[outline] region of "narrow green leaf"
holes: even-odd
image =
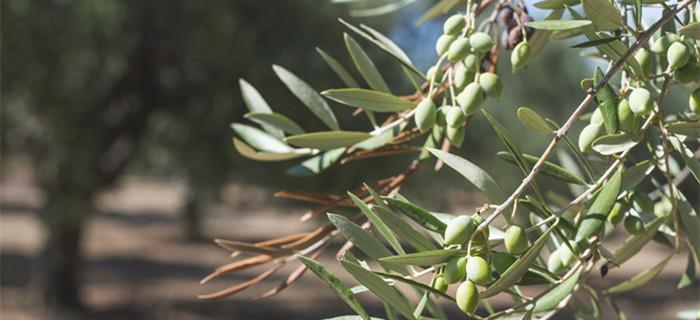
[[[553,31],[558,31],[576,29],[589,25],[593,22],[589,20],[541,20],[539,21],[531,21],[526,23],[527,26],[535,29]]]
[[[700,259],[700,219],[694,208],[688,201],[681,191],[682,190],[675,189],[675,193],[677,201],[677,209],[680,217],[681,227],[688,238],[696,258]]]
[[[239,153],[245,157],[255,160],[260,161],[280,161],[292,159],[304,156],[306,154],[299,152],[275,153],[258,151],[254,149],[241,140],[234,137],[233,142],[235,148]]]
[[[530,45],[530,60],[532,60],[545,46],[549,41],[551,35],[553,31],[545,30],[536,30],[528,42]],[[563,8],[559,8],[551,11],[543,20],[558,20],[563,16],[564,10]]]
[[[546,0],[535,3],[534,6],[540,9],[556,9],[563,8],[566,6],[572,6],[576,5],[580,3],[580,0]]]
[[[624,22],[617,8],[613,4],[606,0],[582,0],[583,8],[586,15],[593,23],[597,29],[604,31],[612,31],[624,26]]]
[[[282,67],[277,65],[273,65],[273,69],[277,75],[293,94],[316,116],[328,127],[333,130],[340,130],[340,129],[337,119],[325,100],[308,84],[289,71]]]
[[[558,308],[562,301],[563,301],[570,296],[578,282],[581,272],[581,266],[565,280],[551,289],[545,294],[538,298],[532,311],[534,313],[550,310]]]
[[[431,20],[442,14],[444,14],[448,12],[463,1],[459,0],[441,0],[425,12],[416,22],[416,24],[421,24]]]
[[[370,271],[365,269],[358,265],[344,259],[340,262],[346,270],[358,281],[383,301],[389,304],[405,317],[409,319],[414,319],[411,308],[407,300],[401,295],[397,289],[387,284],[382,278]]]
[[[516,284],[528,270],[538,257],[541,250],[549,238],[549,235],[556,226],[556,224],[554,224],[545,231],[522,256],[517,259],[504,273],[485,290],[480,294],[480,298],[488,298],[506,290]]]
[[[659,263],[655,266],[640,273],[636,275],[631,278],[611,287],[604,291],[604,293],[609,294],[617,294],[635,289],[642,286],[650,281],[654,278],[663,270],[666,265],[670,260],[672,256],[671,255]]]
[[[252,126],[236,123],[232,123],[231,127],[238,136],[248,145],[257,150],[272,153],[289,153],[293,152],[293,148],[265,132]]]
[[[369,138],[370,134],[366,132],[352,131],[323,131],[291,136],[284,139],[285,142],[295,146],[313,148],[323,150],[327,150],[350,146]]]
[[[627,169],[623,173],[623,178],[622,191],[631,191],[641,182],[653,171],[655,167],[653,162],[649,160],[644,160]]]
[[[622,36],[615,36],[617,37],[612,37],[602,38],[591,40],[579,43],[575,45],[571,46],[571,48],[581,48],[596,47],[600,45],[609,43],[618,40],[622,38]]]
[[[622,184],[622,168],[619,168],[615,174],[604,184],[601,190],[586,214],[581,223],[576,234],[575,241],[577,242],[588,239],[588,237],[594,234],[602,226],[603,222],[607,220],[607,217],[613,206],[620,192]]]
[[[428,150],[435,156],[449,166],[458,172],[480,190],[486,194],[489,199],[495,203],[501,203],[505,198],[504,194],[493,178],[485,171],[467,160],[456,155],[451,154],[438,149],[430,148]]]
[[[365,202],[350,192],[347,192],[348,195],[354,203],[375,227],[377,230],[387,241],[398,254],[406,254],[401,245],[398,240],[394,234],[391,230],[379,216],[370,208],[365,204]]]
[[[323,95],[331,99],[343,104],[354,107],[359,107],[368,110],[378,112],[399,112],[414,107],[414,103],[405,99],[384,92],[357,88],[349,88],[345,89],[333,89],[322,92]]]
[[[371,319],[362,306],[357,298],[345,284],[327,269],[315,261],[303,256],[297,256],[299,260],[320,278],[326,282],[338,295],[341,299],[357,313],[359,319],[367,320]]]
[[[663,223],[666,219],[666,215],[662,217],[658,217],[651,221],[649,224],[645,225],[645,231],[639,234],[629,236],[623,243],[614,253],[614,258],[610,261],[614,265],[620,265],[639,252],[646,243],[652,239],[657,230]]]
[[[640,139],[639,135],[624,133],[622,134],[616,134],[606,135],[596,139],[593,143],[592,148],[597,152],[603,155],[611,155],[617,153],[623,152],[635,146],[639,143]]]
[[[407,254],[403,255],[390,256],[379,259],[381,261],[401,265],[410,265],[426,267],[445,263],[455,256],[466,255],[468,252],[462,249],[439,249],[437,250],[433,250]]]
[[[454,298],[443,292],[437,290],[431,287],[419,282],[398,275],[382,272],[376,271],[372,271],[376,274],[384,278],[392,279],[412,286],[419,289],[423,291],[429,292],[444,298],[450,301],[454,301]]]
[[[402,60],[408,63],[412,63],[410,59],[406,53],[394,42],[389,38],[380,32],[366,25],[362,24],[361,23],[360,27],[371,34],[375,38],[380,42],[388,49],[398,57]]]
[[[688,252],[688,260],[686,268],[684,273],[681,277],[677,286],[678,289],[682,289],[694,283],[697,277],[695,269],[695,260],[693,257],[692,253]]]
[[[275,128],[294,135],[299,134],[303,134],[304,130],[295,122],[289,118],[281,114],[277,113],[267,113],[251,112],[244,115],[245,118],[257,123],[264,127],[265,126],[271,126]]]
[[[328,217],[331,222],[343,235],[348,241],[352,242],[355,246],[372,259],[378,260],[383,257],[392,256],[391,252],[376,238],[372,234],[371,232],[362,228],[345,217],[341,215],[330,213],[328,213]]]
[[[243,79],[239,79],[239,84],[243,99],[247,107],[250,112],[261,113],[272,113],[272,110],[264,99],[260,94],[255,87]],[[285,136],[282,131],[270,125],[262,124],[262,128],[271,135],[276,138],[281,139]]]
[[[682,27],[678,31],[680,34],[692,38],[696,40],[700,40],[700,22],[694,22]]]
[[[345,153],[346,148],[338,148],[336,149],[332,149],[303,161],[291,167],[285,171],[285,174],[292,176],[305,177],[317,174],[325,170],[337,162]]]
[[[338,61],[329,54],[320,48],[316,47],[316,51],[328,65],[348,87],[359,87],[359,85],[346,68]]]
[[[439,234],[443,234],[446,228],[446,224],[441,221],[428,211],[410,202],[395,198],[383,197],[384,200],[388,202],[390,206],[400,211],[417,223],[428,230],[435,232]]]
[[[527,107],[520,107],[517,111],[517,116],[520,121],[528,128],[534,131],[547,134],[552,133],[553,129],[537,112]]]
[[[375,212],[379,215],[381,219],[385,221],[396,234],[398,237],[406,242],[412,247],[418,251],[424,251],[437,249],[432,242],[423,235],[410,226],[409,224],[387,208],[380,206],[374,208]],[[383,201],[380,197],[379,201]]]
[[[345,43],[348,51],[349,52],[356,67],[371,88],[375,90],[390,93],[389,89],[381,74],[377,69],[373,62],[359,44],[349,34],[344,34]]]
[[[565,182],[570,183],[581,185],[587,185],[586,182],[574,174],[564,168],[549,161],[545,161],[540,170],[542,174],[555,178],[559,179]],[[515,159],[513,155],[508,152],[504,151],[497,152],[497,156],[511,163],[515,163]],[[532,167],[537,162],[539,158],[528,154],[523,154],[523,157],[528,164]]]
[[[700,120],[696,121],[686,122],[677,122],[666,125],[666,129],[670,132],[686,136],[697,139],[700,139]]]

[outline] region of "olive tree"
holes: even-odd
[[[219,239],[216,243],[242,257],[213,271],[203,282],[231,272],[267,264],[270,268],[251,280],[199,297],[203,299],[223,298],[242,291],[269,277],[285,264],[298,260],[302,264],[278,286],[261,295],[270,298],[298,279],[308,269],[326,282],[356,314],[347,319],[371,318],[356,296],[368,291],[383,302],[388,319],[446,318],[437,301],[448,301],[474,319],[545,319],[569,306],[578,317],[601,318],[600,307],[605,302],[617,311],[615,296],[650,283],[672,259],[687,251],[688,270],[680,276],[679,289],[695,280],[694,267],[700,257],[700,220],[680,185],[684,180],[700,181],[700,163],[696,157],[700,130],[700,69],[700,11],[695,0],[684,0],[672,5],[663,1],[545,0],[533,5],[549,12],[544,19],[533,21],[523,2],[480,0],[441,0],[419,20],[424,21],[451,12],[435,45],[439,59],[424,74],[392,40],[367,25],[357,26],[341,21],[350,31],[343,36],[353,64],[364,81],[355,79],[344,63],[320,50],[320,56],[347,86],[318,92],[296,75],[279,65],[273,70],[293,94],[327,127],[327,131],[308,132],[282,113],[274,112],[254,86],[242,81],[241,92],[250,112],[244,117],[255,124],[233,123],[233,145],[242,156],[262,161],[302,160],[287,171],[291,174],[315,174],[335,164],[402,153],[412,158],[408,167],[376,181],[359,186],[341,196],[287,191],[276,195],[320,205],[308,211],[303,220],[326,213],[328,221],[315,230],[255,243]],[[517,119],[534,134],[545,135],[552,139],[539,156],[524,154],[518,144],[527,137],[514,137],[490,110],[507,87],[497,74],[505,72],[519,73],[550,43],[565,39],[578,40],[570,50],[602,61],[601,67],[591,64],[590,76],[580,80],[581,92],[571,92],[570,116],[561,120],[545,118],[536,108],[517,107]],[[446,166],[463,176],[469,185],[485,195],[488,201],[468,215],[434,212],[399,194],[400,187],[416,170],[433,162],[436,170]],[[495,156],[519,168],[523,178],[516,186],[503,186],[479,165],[449,151],[460,147],[475,118],[486,120],[493,132],[502,141],[504,149]],[[595,286],[587,282],[596,269],[604,276],[639,253],[652,240],[666,245],[667,257],[623,282]],[[392,89],[360,43],[369,44],[397,61],[416,90],[401,95]],[[314,259],[338,236],[347,241],[338,254],[338,262],[359,284],[347,285]],[[342,130],[327,98],[367,116],[369,130],[362,131]],[[555,178],[572,189],[573,197],[551,197],[536,178],[541,174]],[[689,105],[674,109],[666,99],[672,85],[684,91]],[[498,294],[512,298],[512,306],[497,311],[489,301]],[[627,234],[621,244],[609,240],[614,232]],[[662,14],[643,21],[655,8],[662,8]],[[551,158],[555,151],[563,155],[560,165]],[[571,130],[579,120],[587,123],[582,130]],[[508,50],[510,65],[498,58]],[[550,77],[549,81],[579,81]],[[591,306],[579,299],[589,295]],[[386,7],[361,10],[383,12]]]

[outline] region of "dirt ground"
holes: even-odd
[[[202,286],[197,282],[216,266],[229,261],[228,253],[208,241],[195,243],[183,241],[177,213],[182,204],[183,188],[176,182],[160,182],[126,179],[119,188],[104,195],[99,202],[99,213],[91,220],[85,243],[87,262],[83,276],[84,282],[83,298],[90,310],[89,319],[316,319],[352,313],[320,280],[308,274],[293,286],[271,300],[251,301],[251,297],[277,285],[290,272],[288,267],[248,292],[222,301],[208,302],[197,300],[195,295],[219,289],[255,276],[257,269],[238,273]],[[0,194],[2,205],[0,219],[1,263],[0,319],[49,319],[57,316],[42,310],[35,282],[30,274],[42,241],[42,232],[35,215],[42,195],[21,177],[4,177]],[[304,209],[284,207],[272,199],[267,190],[232,185],[225,193],[225,203],[208,211],[204,228],[206,236],[250,240],[257,240],[312,228],[297,221]],[[675,288],[678,276],[685,267],[685,255],[672,262],[652,284],[618,297],[617,301],[627,312],[629,319],[674,319],[679,311],[698,307],[700,294],[698,284],[678,292]],[[653,245],[644,255],[633,259],[621,269],[612,270],[604,282],[595,274],[593,283],[599,288],[621,281],[651,266],[664,257],[660,246]],[[378,302],[365,294],[360,299],[376,314],[382,314]],[[455,318],[463,318],[452,305],[448,310]],[[333,256],[329,254],[322,259],[338,271],[332,263]],[[507,302],[497,302],[496,307],[505,307]],[[558,319],[570,319],[568,315],[560,315]]]

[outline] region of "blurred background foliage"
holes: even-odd
[[[271,72],[270,64],[281,65],[303,78],[318,90],[343,86],[314,50],[317,46],[351,66],[342,41],[343,26],[335,20],[339,17],[373,26],[395,40],[423,70],[436,60],[433,44],[442,31],[440,20],[416,27],[415,20],[433,1],[418,1],[401,11],[374,18],[349,18],[346,6],[318,0],[279,1],[269,0],[206,1],[179,0],[165,1],[115,0],[92,1],[44,0],[2,0],[2,134],[3,174],[12,169],[12,162],[29,163],[36,173],[36,184],[45,195],[40,216],[46,234],[43,252],[37,259],[46,302],[54,306],[80,308],[81,241],[88,220],[94,212],[95,198],[127,175],[184,180],[188,191],[182,214],[183,238],[194,240],[205,236],[199,225],[208,205],[217,201],[223,184],[234,182],[280,189],[342,192],[360,183],[400,172],[411,160],[402,156],[353,162],[310,178],[289,178],[283,171],[294,163],[261,163],[243,158],[233,151],[229,124],[246,113],[237,82],[242,77],[255,86],[276,111],[288,115],[310,131],[322,127]],[[547,137],[528,132],[516,119],[515,109],[525,104],[558,121],[569,115],[582,94],[578,81],[588,69],[580,57],[572,56],[561,43],[548,48],[522,72],[512,77],[509,66],[499,71],[505,84],[504,97],[486,106],[522,144],[524,152],[538,154]],[[485,121],[479,119],[470,126],[461,153],[493,174],[506,187],[519,179],[519,171],[494,157],[495,152],[505,149]],[[406,190],[417,201],[430,201],[439,207],[451,201],[443,189],[465,185],[450,172],[435,174],[425,166]],[[410,95],[411,87],[398,66],[387,56],[365,45],[395,91]],[[344,129],[366,129],[368,125],[364,116],[353,117],[351,108],[333,105]],[[507,52],[500,59],[508,61]]]

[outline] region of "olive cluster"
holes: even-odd
[[[456,217],[448,223],[444,236],[444,244],[446,248],[465,246],[468,250],[468,255],[454,257],[438,270],[434,283],[434,288],[441,291],[445,291],[449,285],[461,282],[456,292],[456,301],[459,308],[464,312],[470,315],[474,313],[479,303],[479,287],[486,287],[501,275],[516,261],[518,256],[526,252],[529,246],[525,229],[517,225],[512,225],[506,230],[504,242],[506,252],[492,250],[488,242],[489,236],[489,228],[477,232],[479,225],[485,220],[477,214],[471,216],[463,215]]]
[[[636,133],[645,119],[649,117],[657,106],[653,95],[647,88],[640,86],[632,86],[623,88],[619,98],[612,86],[608,84],[600,90],[596,97],[600,106],[593,113],[590,119],[590,123],[582,130],[579,136],[579,147],[582,152],[588,152],[592,150],[593,141],[604,134],[604,115],[601,109],[603,104],[615,104],[615,116],[617,120],[617,132]],[[639,63],[645,77],[653,77],[652,73],[655,68],[659,70],[667,70],[672,73],[672,79],[681,84],[695,84],[700,83],[699,48],[695,44],[674,33],[667,32],[655,39],[649,48],[640,48],[634,55],[635,60]],[[696,88],[689,96],[689,108],[691,113],[700,114],[700,88]],[[582,81],[582,87],[585,91],[593,86],[594,79],[589,78]]]
[[[658,216],[664,215],[669,213],[671,209],[671,204],[665,199],[656,203],[645,193],[634,191],[616,203],[608,217],[611,227],[618,225],[622,220],[625,230],[629,233],[634,235],[642,233],[645,229],[645,224]]]

